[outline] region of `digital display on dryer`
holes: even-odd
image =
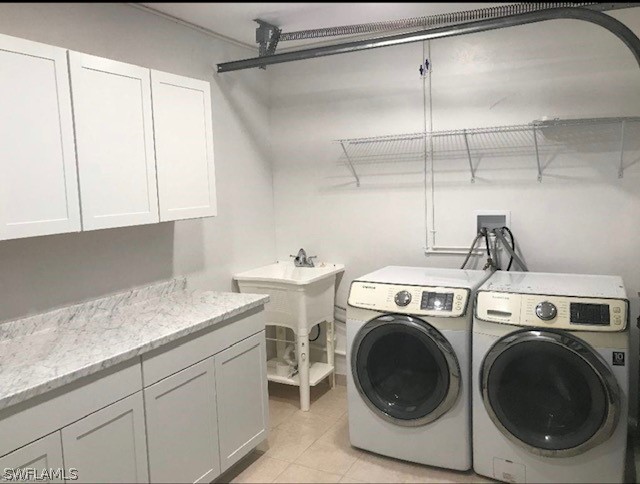
[[[570,320],[571,324],[587,324],[608,326],[610,323],[609,305],[605,304],[570,303]]]
[[[454,295],[453,293],[446,293],[426,292],[425,290],[422,294],[420,309],[423,310],[448,311],[452,311]]]

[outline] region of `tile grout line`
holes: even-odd
[[[317,436],[314,435],[313,439],[292,462],[290,461],[269,456],[267,451],[262,456],[275,460],[279,460],[287,463],[283,470],[276,475],[270,482],[274,482],[290,468],[294,465],[300,467],[316,472],[318,472],[340,477],[339,481],[346,477],[346,473],[360,458],[356,457],[355,461],[351,464],[345,473],[329,472],[307,466],[297,462],[299,458],[323,437],[339,426],[340,422],[347,413],[347,411],[343,411],[336,419],[334,415],[316,414],[311,414],[303,413],[302,415],[308,414],[304,417],[312,421],[319,421],[332,422],[327,426],[326,430]],[[276,426],[271,429],[271,432],[277,430],[285,434],[295,434],[290,430],[282,427],[288,423],[289,419],[293,417],[302,410],[296,409]]]
[[[339,478],[346,477],[344,474],[340,474],[336,472],[330,472],[310,467],[306,465],[295,462],[292,462],[291,465],[296,465],[296,466],[311,470],[315,472],[337,476],[341,476]]]
[[[265,454],[266,453],[261,453],[261,455],[239,473],[232,478],[229,482],[237,482],[236,480],[243,474],[249,470],[261,459],[265,458],[269,460],[278,461],[282,462],[286,464],[283,470],[279,473],[277,475],[274,479],[278,477],[288,466],[290,463],[282,459],[270,457]],[[254,482],[252,479],[248,482]],[[274,482],[272,480],[268,482]]]
[[[310,446],[306,448],[303,452],[293,463],[299,466],[318,472],[322,472],[328,474],[332,474],[343,478],[348,476],[346,475],[356,462],[360,460],[359,456],[355,457],[354,461],[350,464],[346,471],[342,472],[333,471],[331,472],[320,469],[314,468],[299,462],[298,461],[302,455],[310,449],[314,444],[319,443],[327,443],[321,440],[321,438],[338,426],[339,422],[344,415],[344,413],[328,430],[313,442]]]
[[[360,460],[360,456],[359,455],[349,467],[345,473],[343,477],[347,477],[348,472],[349,472],[354,465]],[[354,478],[353,480],[355,480]]]
[[[300,463],[299,460],[313,446],[319,443],[332,443],[325,440],[329,433],[334,432],[340,428],[343,419],[348,416],[348,410],[343,411],[340,415],[336,417],[334,412],[330,415],[315,412],[303,413],[294,406],[293,412],[289,415],[271,430],[281,432],[285,434],[296,434],[294,428],[283,429],[282,427],[288,424],[289,420],[295,417],[299,413],[303,415],[305,420],[312,422],[314,427],[319,423],[326,422],[328,425],[324,431],[316,436],[315,432],[311,432],[312,437],[311,441],[296,458],[290,461],[277,457],[265,456],[274,460],[278,460],[286,464],[284,468],[275,476],[271,482],[275,482],[286,472],[293,466],[322,474],[335,476],[340,478],[339,480],[347,479],[361,482],[357,479],[354,479],[348,476],[352,468],[362,461],[364,465],[368,464],[366,456],[360,455],[356,455],[354,460],[344,472],[329,471],[313,467],[307,464]],[[333,399],[342,400],[342,405],[347,406],[346,398],[335,395],[328,398],[328,405],[321,405],[323,409],[334,407]],[[475,474],[470,475],[448,476],[454,479],[464,479],[458,482],[474,482],[466,479],[485,479]],[[407,482],[406,479],[413,481],[414,476],[409,476],[409,471],[403,470],[398,470],[400,482]],[[379,456],[386,461],[403,463],[404,461],[386,457],[387,456]],[[273,399],[277,401],[286,402],[286,400]],[[424,467],[417,464],[412,464],[420,468]],[[440,475],[436,477],[442,478],[444,476]],[[439,473],[435,473],[434,478]]]
[[[272,483],[276,483],[274,482],[290,467],[292,463],[290,462],[285,461],[288,465],[285,466],[282,471],[275,476],[270,482]],[[274,459],[276,460],[283,460],[281,459]],[[275,458],[271,458],[273,459]]]

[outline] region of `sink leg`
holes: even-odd
[[[334,320],[326,321],[326,339],[327,359],[327,363],[334,368],[334,370],[330,377],[330,386],[332,389],[335,385],[335,366],[334,345]]]
[[[310,403],[310,391],[309,368],[309,342],[308,333],[302,331],[297,338],[297,350],[298,368],[300,384],[299,393],[300,391],[300,407],[302,411],[309,411]]]

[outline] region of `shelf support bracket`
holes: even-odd
[[[344,141],[340,141],[340,144],[345,155],[350,170],[356,181],[356,186],[360,188],[360,180],[356,172],[353,164],[348,154],[348,152],[344,145]]]
[[[532,131],[535,150],[536,159],[537,167],[537,174],[538,172],[537,178],[538,182],[542,182],[542,170],[540,160],[539,150],[537,136],[537,130],[535,126],[534,126]]]
[[[467,153],[468,160],[471,176],[471,183],[475,183],[475,170],[473,166],[468,139],[467,131],[465,130],[464,129],[463,134],[464,140]]]
[[[622,119],[621,123],[620,138],[620,160],[618,172],[618,178],[623,178],[624,174],[624,145],[625,135],[626,121]]]

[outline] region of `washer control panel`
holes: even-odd
[[[519,294],[500,292],[480,291],[477,296],[476,315],[480,320],[525,326],[545,326],[571,330],[598,331],[621,331],[626,328],[628,321],[628,301],[620,299],[608,299],[562,296]]]
[[[460,317],[466,313],[469,300],[470,289],[460,288],[435,287],[425,286],[414,286],[380,283],[371,283],[359,281],[354,281],[351,286],[348,302],[349,306],[367,309],[372,309],[383,312],[442,317]]]

